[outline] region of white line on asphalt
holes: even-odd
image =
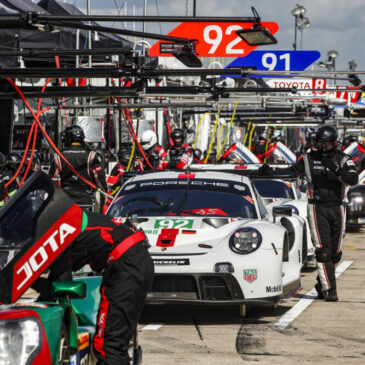
[[[276,322],[270,328],[277,331],[282,331],[304,311],[312,302],[317,296],[317,292],[314,288],[306,294],[303,298],[299,300],[297,304],[294,306]],[[354,261],[343,261],[336,269],[336,278],[342,274]]]
[[[148,330],[157,330],[163,326],[163,323],[152,323],[148,325],[147,325],[141,329],[143,330],[141,331]]]

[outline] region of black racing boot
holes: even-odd
[[[317,292],[317,299],[325,299],[325,297],[323,291],[322,285],[321,285],[318,281],[316,285],[315,283],[315,288]]]
[[[326,292],[325,296],[325,300],[327,301],[331,301],[333,302],[338,301],[337,293],[336,288],[331,288]]]

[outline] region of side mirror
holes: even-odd
[[[282,215],[287,216],[292,216],[292,208],[287,206],[274,206],[272,210],[272,214],[274,218],[274,223],[276,219],[276,216]]]
[[[54,296],[56,299],[63,299],[67,297],[71,299],[82,299],[86,298],[87,292],[87,286],[85,282],[67,281],[65,282],[54,282],[53,284]]]

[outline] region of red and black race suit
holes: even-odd
[[[194,150],[187,145],[186,144],[179,147],[172,147],[169,152],[169,161],[170,159],[168,166],[170,168],[183,169],[190,165],[191,164],[193,160]]]
[[[153,150],[148,153],[146,153],[146,157],[147,157],[154,170],[164,170],[167,168],[168,164],[167,154],[164,148],[158,145],[157,144]],[[143,171],[150,170],[151,168],[143,158],[138,158],[135,164],[134,169],[137,171]]]
[[[77,172],[80,175],[87,180],[94,182],[100,188],[105,191],[107,190],[105,175],[105,173],[100,160],[100,154],[90,150],[88,147],[78,144],[67,147],[67,148],[62,151],[63,154]],[[78,204],[92,204],[92,188],[76,175],[60,157],[56,153],[51,167],[50,174],[52,178],[60,177],[60,187]]]
[[[264,139],[260,139],[255,145],[252,149],[252,151],[261,161],[264,156],[265,158],[266,146],[266,140]]]
[[[355,185],[358,180],[358,174],[354,163],[349,157],[339,150],[335,150],[330,156],[325,156],[318,150],[311,149],[310,152],[300,157],[297,163],[290,167],[289,170],[306,175],[308,182],[308,217],[311,233],[312,241],[316,248],[316,256],[318,273],[319,279],[323,289],[327,290],[331,288],[336,288],[335,267],[340,260],[344,218],[343,209],[343,203],[345,184],[350,185]],[[283,172],[288,169],[282,169]]]
[[[51,282],[57,279],[69,280],[69,273],[71,266],[73,271],[78,270],[88,263],[93,270],[100,272],[104,269],[102,283],[100,288],[101,296],[96,331],[94,338],[94,345],[95,353],[98,359],[98,364],[118,365],[123,364],[129,364],[128,349],[128,344],[136,327],[141,314],[147,292],[152,286],[154,271],[153,262],[143,241],[147,238],[140,231],[133,233],[125,224],[116,224],[111,217],[96,213],[86,212],[88,219],[86,228],[74,241],[70,249],[52,266],[48,279],[39,280],[33,287],[38,291],[42,291],[49,296]],[[39,299],[45,300],[46,298],[41,295]]]

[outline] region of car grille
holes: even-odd
[[[236,279],[231,274],[223,273],[211,273],[207,274],[196,274],[192,275],[172,274],[156,274],[155,277],[152,291],[148,293],[147,298],[152,300],[156,299],[167,300],[192,300],[197,301],[201,300],[210,301],[228,301],[234,299],[240,299],[244,298],[242,291]]]

